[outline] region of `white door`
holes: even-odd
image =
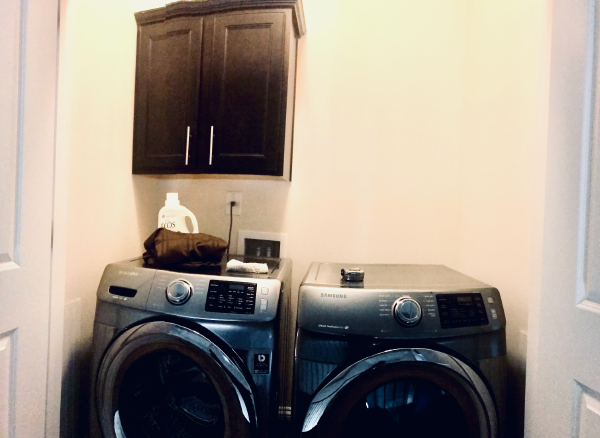
[[[43,437],[45,433],[49,330],[50,283],[51,279],[53,188],[58,27],[58,0],[0,0],[0,437]]]
[[[543,212],[543,232],[539,247],[541,259],[539,293],[531,302],[530,333],[527,373],[526,436],[531,438],[570,437],[600,438],[600,84],[599,57],[600,41],[598,0],[554,0],[552,4],[549,105],[545,192]]]

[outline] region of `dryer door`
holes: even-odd
[[[494,438],[498,436],[497,413],[494,401],[488,388],[480,376],[468,365],[455,357],[431,349],[395,349],[380,353],[356,362],[325,383],[312,399],[303,423],[302,437],[368,437],[372,438],[405,437],[434,438],[442,437],[479,438]]]
[[[100,428],[104,438],[131,438],[142,437],[181,438],[192,437],[223,438],[254,437],[257,433],[256,405],[251,385],[236,362],[212,341],[195,330],[174,323],[162,321],[152,321],[131,328],[120,335],[108,348],[99,367],[96,385],[96,404]]]

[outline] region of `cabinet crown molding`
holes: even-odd
[[[168,4],[164,7],[138,12],[134,15],[138,25],[142,25],[164,21],[168,19],[184,16],[205,15],[238,10],[261,9],[276,9],[289,8],[292,12],[292,19],[296,36],[299,39],[303,37],[306,32],[306,27],[302,3],[302,0],[195,0],[191,1],[180,1]]]

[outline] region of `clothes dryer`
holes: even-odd
[[[501,438],[504,421],[506,359],[505,318],[499,291],[495,288],[441,265],[360,265],[313,262],[300,286],[295,354],[293,420],[296,436],[338,438],[344,437]],[[360,281],[345,281],[344,278],[354,278]]]
[[[196,270],[161,270],[145,267],[141,259],[111,264],[106,267],[98,289],[93,342],[92,374],[94,378],[90,433],[92,437],[113,438],[158,437],[162,438],[211,437],[273,437],[277,434],[279,406],[290,406],[285,397],[291,350],[287,344],[291,267],[290,259],[253,259],[248,261],[268,262],[269,274],[233,274],[225,271],[225,263],[201,274]],[[242,261],[244,257],[230,256]]]

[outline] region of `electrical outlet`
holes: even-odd
[[[230,204],[233,200],[236,203],[232,211],[233,215],[241,215],[242,211],[242,192],[227,192],[226,199],[225,210],[225,214],[228,215],[230,214],[230,208],[231,208]]]

